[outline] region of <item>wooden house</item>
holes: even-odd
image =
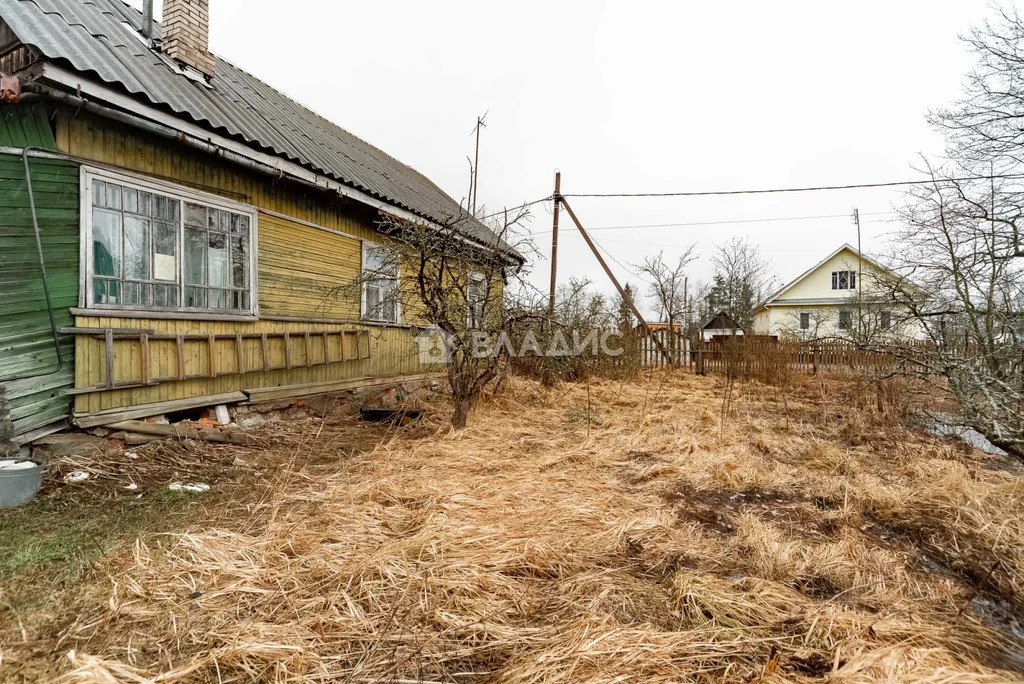
[[[847,338],[859,332],[861,337],[876,337],[921,339],[925,330],[901,307],[892,302],[887,290],[887,282],[902,281],[899,276],[850,245],[844,244],[806,271],[761,302],[755,310],[755,332],[760,335],[771,335],[794,339]]]
[[[709,341],[717,337],[743,336],[745,333],[736,321],[727,311],[722,310],[709,315],[701,324],[700,333],[702,341]]]
[[[425,321],[407,320],[399,306],[380,306],[388,275],[346,292],[345,287],[376,264],[382,216],[439,226],[463,214],[460,205],[424,176],[208,51],[208,0],[164,0],[163,26],[119,0],[7,0],[0,5],[0,381],[17,441],[24,442],[67,425],[98,425],[114,416],[127,418],[237,401],[295,396],[423,378],[432,369],[422,364],[415,339]],[[474,218],[461,229],[466,242],[500,252],[512,267],[523,259]]]

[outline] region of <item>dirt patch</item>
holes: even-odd
[[[830,500],[815,498],[793,492],[746,490],[740,492],[698,488],[686,483],[680,483],[662,496],[671,505],[679,520],[697,522],[714,534],[724,535],[733,533],[739,516],[751,515],[773,523],[793,534],[807,539],[822,540],[834,537],[842,526],[838,521],[822,513],[823,510],[832,510],[839,506]]]

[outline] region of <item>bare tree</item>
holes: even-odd
[[[923,372],[942,375],[958,401],[964,424],[977,430],[998,446],[1024,458],[1024,344],[1024,262],[1015,243],[1021,191],[1008,182],[962,180],[964,168],[929,169],[933,182],[915,189],[903,214],[906,227],[902,230],[897,273],[887,285],[897,310],[917,323],[931,343],[927,349],[915,345],[902,351]],[[904,345],[888,342],[889,349]]]
[[[757,246],[751,243],[745,238],[735,237],[723,244],[717,246],[712,261],[716,271],[708,293],[708,304],[712,314],[723,310],[735,321],[739,328],[748,331],[753,328],[754,310],[758,302],[765,296],[772,280],[769,270],[769,264],[761,255]]]
[[[1024,257],[1019,232],[1024,215],[1024,187],[1019,176],[1024,160],[1024,25],[1016,11],[1002,11],[996,21],[973,31],[966,39],[978,56],[978,67],[969,75],[964,99],[932,115],[931,121],[947,134],[949,162],[940,166],[924,163],[931,182],[915,187],[909,196],[895,262],[899,273],[886,285],[891,297],[925,331],[930,347],[905,350],[906,360],[925,372],[942,374],[960,405],[963,424],[978,430],[997,446],[1024,458]]]
[[[673,265],[665,261],[663,252],[651,257],[647,257],[643,263],[636,266],[642,274],[649,278],[648,294],[653,300],[664,322],[668,323],[671,330],[676,330],[676,326],[684,320],[687,312],[686,290],[687,268],[695,259],[695,245],[690,245]]]
[[[446,373],[454,404],[451,422],[456,430],[465,427],[469,414],[482,391],[499,378],[507,361],[509,349],[499,344],[503,335],[510,336],[523,321],[537,316],[536,309],[527,299],[531,289],[524,277],[522,254],[529,250],[529,243],[515,237],[515,230],[529,214],[526,208],[499,213],[489,235],[468,213],[461,213],[444,224],[429,225],[386,217],[380,223],[380,229],[393,239],[372,256],[373,264],[364,270],[360,283],[370,317],[390,318],[395,307],[400,307],[407,318],[435,331],[441,337],[447,352]]]

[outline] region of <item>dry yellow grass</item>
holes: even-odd
[[[519,380],[480,406],[463,434],[448,433],[442,409],[366,454],[329,461],[345,448],[320,421],[294,427],[279,449],[330,464],[293,470],[257,497],[186,533],[141,538],[132,550],[106,560],[109,600],[89,608],[50,648],[65,681],[247,681],[488,682],[873,681],[992,682],[1020,679],[1020,645],[1005,633],[1024,595],[1024,493],[1019,474],[989,468],[981,455],[908,429],[842,382],[800,381],[784,406],[769,386],[737,384],[729,420],[721,424],[721,379],[657,372],[634,382],[603,381],[550,387]]]

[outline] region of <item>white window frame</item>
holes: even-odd
[[[798,314],[798,328],[802,331],[808,331],[811,329],[812,317],[812,313],[809,311],[799,311]],[[803,326],[803,317],[807,315],[807,326]]]
[[[401,294],[401,263],[396,264],[395,282],[398,289],[398,296],[395,303],[395,321],[378,318],[372,318],[368,316],[366,298],[368,283],[365,276],[366,270],[367,252],[373,250],[387,250],[385,245],[369,240],[362,240],[360,271],[361,284],[360,289],[360,319],[380,323],[395,325],[401,325],[402,317]]]
[[[258,210],[252,206],[232,201],[216,195],[199,191],[172,183],[135,174],[82,165],[80,173],[80,288],[79,305],[82,309],[110,311],[116,318],[116,312],[148,312],[157,317],[163,313],[192,314],[203,317],[214,315],[226,317],[257,316],[259,311],[258,280]],[[177,284],[179,289],[179,307],[149,307],[137,304],[107,304],[94,302],[94,266],[92,208],[93,183],[96,179],[173,198],[181,202],[177,240]],[[249,305],[247,309],[217,309],[180,306],[184,299],[185,277],[184,269],[185,202],[191,202],[247,216],[249,220]]]
[[[857,289],[857,271],[847,269],[845,270],[832,271],[832,290],[841,291],[845,290],[850,291]],[[846,287],[841,286],[840,279],[844,274],[846,278]]]

